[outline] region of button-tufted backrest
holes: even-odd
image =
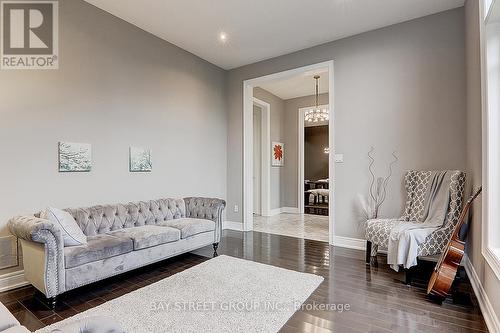
[[[407,172],[405,176],[405,186],[407,193],[407,198],[405,208],[404,219],[408,221],[419,221],[424,209],[427,189],[432,171],[418,171],[412,170]]]
[[[101,205],[84,208],[76,208],[64,209],[73,216],[85,235],[90,236],[105,233],[119,229],[128,228],[137,226],[157,224],[164,221],[174,219],[186,217],[186,212],[185,201],[182,199],[160,199],[156,200],[134,202],[125,204]]]

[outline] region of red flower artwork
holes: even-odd
[[[275,145],[273,149],[274,151],[274,158],[279,161],[281,161],[282,157],[283,157],[283,153],[282,146],[280,145]]]

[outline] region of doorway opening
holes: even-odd
[[[329,171],[329,156],[330,152],[329,141],[329,125],[328,120],[323,120],[315,121],[307,118],[306,116],[317,109],[328,110],[329,105],[321,105],[317,104],[315,107],[299,108],[298,128],[299,134],[299,141],[298,146],[299,156],[298,160],[299,208],[301,213],[325,216],[329,215],[330,188]]]
[[[333,96],[333,60],[244,81],[243,86],[244,159],[243,164],[243,227],[245,231],[254,230],[254,222],[259,229],[262,221],[276,230],[262,232],[276,233],[303,238],[316,239],[333,243],[334,233],[334,167],[333,155],[334,139],[333,130],[334,119]],[[325,123],[327,144],[321,143],[321,156],[314,159],[324,161],[325,175],[312,180],[319,186],[320,181],[328,182],[321,187],[323,196],[316,196],[323,208],[323,216],[304,214],[304,210],[309,208],[305,203],[305,192],[312,189],[305,189],[304,141],[307,122],[303,119],[310,109],[320,107],[327,107],[329,116]],[[321,84],[324,88],[320,92],[321,104],[316,103],[314,76],[321,76]],[[315,235],[303,233],[311,226],[320,225],[324,225],[319,239]],[[299,233],[287,233],[286,229],[290,226]],[[315,203],[312,196],[310,202]]]

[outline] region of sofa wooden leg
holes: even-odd
[[[372,243],[371,241],[367,241],[366,244],[366,255],[365,260],[366,258],[366,264],[370,264],[371,262],[371,257]]]
[[[45,299],[46,304],[53,310],[55,310],[57,303],[57,298],[55,295],[54,297],[46,298]]]
[[[54,310],[57,304],[57,300],[55,296],[53,297],[48,297],[40,291],[36,290],[34,296],[36,299],[53,310]]]
[[[52,309],[55,309],[57,305],[57,298],[55,295],[53,298],[52,296],[51,302],[52,300],[51,305]]]
[[[213,243],[213,248],[214,252],[213,255],[214,257],[218,256],[217,250],[219,245],[219,243]]]

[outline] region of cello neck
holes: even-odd
[[[458,233],[464,223],[471,205],[472,205],[473,201],[479,196],[482,191],[482,185],[469,199],[463,209],[460,215],[459,220],[459,221],[455,227],[453,234],[451,238],[451,239],[458,240]]]

